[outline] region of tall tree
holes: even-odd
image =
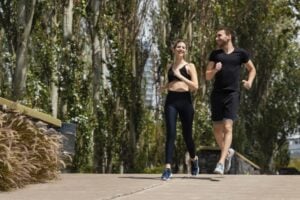
[[[104,33],[103,17],[105,14],[105,7],[106,1],[97,0],[93,0],[88,3],[87,9],[87,19],[89,34],[91,39],[92,59],[92,78],[93,110],[93,114],[97,122],[97,126],[93,132],[95,145],[94,149],[95,153],[94,160],[94,166],[97,168],[101,167],[101,172],[104,173],[106,172],[107,155],[106,145],[107,147],[106,140],[107,135],[103,128],[103,124],[99,119],[103,118],[103,114],[101,109],[103,102],[101,95],[103,91],[103,69],[104,63],[102,58],[103,52],[102,42],[104,41]]]
[[[30,35],[36,2],[36,0],[32,0],[28,1],[24,0],[19,0],[21,1],[17,1],[18,13],[17,11],[18,16],[17,21],[17,43],[15,48],[16,50],[16,66],[14,71],[13,82],[13,90],[12,97],[14,100],[18,100],[22,99],[23,96],[25,91],[26,77],[27,68],[28,68],[26,60],[28,42]]]
[[[36,0],[24,1],[26,0],[16,1],[6,1],[2,0],[4,1],[0,1],[0,4],[3,9],[0,15],[0,19],[6,33],[7,39],[9,44],[8,46],[10,51],[12,55],[15,55],[16,59],[15,67],[13,68],[12,73],[13,78],[12,81],[12,91],[11,98],[15,100],[22,100],[25,91],[26,83],[26,78],[28,66],[27,65],[27,50],[32,24],[35,8]]]

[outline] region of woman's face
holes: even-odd
[[[178,42],[173,50],[174,51],[174,55],[177,57],[183,57],[185,55],[186,51],[186,44],[183,42]]]

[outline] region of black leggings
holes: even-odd
[[[179,114],[182,126],[182,132],[184,139],[186,145],[191,158],[195,158],[195,147],[192,135],[192,128],[194,113],[194,109],[192,103],[191,96],[190,92],[179,92],[169,91],[167,95],[165,106],[164,108],[165,112],[166,127],[167,133],[166,144],[165,149],[166,155],[165,162],[171,164],[172,162],[172,158],[176,136],[176,128],[177,114]]]

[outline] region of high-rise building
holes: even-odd
[[[300,127],[298,127],[295,132],[297,132],[291,136],[287,138],[289,143],[289,147],[290,157],[293,158],[300,158]]]
[[[145,87],[145,104],[150,107],[155,107],[158,103],[157,93],[158,87],[157,75],[158,65],[158,57],[157,52],[155,49],[157,48],[153,48],[146,62],[145,67],[144,73]]]

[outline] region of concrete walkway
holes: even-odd
[[[227,175],[223,176],[215,175],[200,175],[196,177],[190,177],[189,175],[179,174],[174,175],[172,180],[165,182],[160,180],[160,174],[126,174],[122,175],[116,174],[62,174],[60,179],[52,182],[43,184],[29,185],[24,188],[9,192],[0,192],[0,200],[109,200],[113,199],[124,200],[199,200],[215,200],[213,199],[227,200],[300,200],[300,176],[287,176],[249,175]]]

